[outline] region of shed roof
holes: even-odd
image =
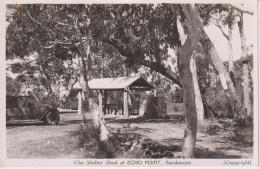
[[[139,76],[127,76],[125,77],[106,78],[94,79],[90,80],[88,83],[90,89],[97,90],[122,90],[128,87],[133,90],[150,90],[154,87],[141,77]]]

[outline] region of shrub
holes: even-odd
[[[100,149],[99,134],[99,130],[98,130],[90,123],[81,123],[76,131],[74,131],[73,136],[76,136],[78,141],[78,146],[82,149],[90,156],[92,155],[93,158],[97,158],[101,157],[106,156]]]
[[[167,116],[167,106],[165,98],[161,97],[149,97],[147,103],[146,108],[145,117],[153,119],[158,118],[159,118]]]

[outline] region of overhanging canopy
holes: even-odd
[[[130,90],[143,90],[145,91],[153,89],[154,87],[141,77],[139,76],[129,76],[125,77],[107,78],[93,79],[88,82],[90,89],[97,90],[125,90],[128,86]]]

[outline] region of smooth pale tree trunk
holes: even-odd
[[[204,119],[205,121],[204,114],[204,109],[201,95],[200,91],[197,77],[196,64],[193,57],[197,54],[195,53],[191,59],[190,66],[192,74],[195,94],[196,108],[197,113],[197,117],[198,125],[203,127],[204,125]],[[182,45],[184,44],[187,37],[185,35],[183,28],[179,23],[181,22],[178,20],[179,22],[177,23],[178,27],[178,31],[180,36],[181,43]]]
[[[251,104],[250,97],[249,78],[248,61],[246,49],[246,38],[244,33],[243,20],[243,13],[241,13],[240,20],[238,23],[239,33],[240,33],[241,45],[242,52],[243,68],[243,106],[244,110],[246,113],[248,117],[252,117],[253,114]]]
[[[222,86],[226,95],[226,97],[231,107],[233,115],[235,115],[236,118],[243,118],[244,114],[243,108],[242,107],[242,103],[236,91],[235,90],[234,86],[229,74],[226,69],[219,56],[213,44],[210,40],[208,36],[204,30],[202,28],[202,39],[206,40],[209,43],[201,44],[205,46],[209,52],[209,55],[211,58],[212,63],[219,76],[220,77]]]
[[[232,34],[232,25],[230,24],[228,24],[228,37],[227,35],[228,39],[227,37],[228,43],[228,49],[229,65],[229,75],[234,86],[235,86],[234,68],[233,55],[233,49]],[[233,103],[229,103],[228,108],[228,109],[229,112],[228,112],[232,117],[234,113],[233,110],[232,106],[231,104]]]
[[[190,63],[194,50],[197,45],[201,35],[199,22],[196,10],[194,5],[186,4],[181,6],[183,7],[185,13],[188,31],[188,35],[187,39],[184,44],[179,50],[177,55],[178,59],[178,67],[180,74],[180,80],[182,84],[183,88],[183,96],[185,111],[185,119],[186,123],[184,136],[184,140],[182,150],[182,154],[183,158],[194,158],[197,129],[197,114],[196,110],[195,91],[193,81],[193,76],[192,71],[190,67]]]
[[[228,38],[229,36],[228,41],[228,48],[229,64],[229,71],[231,75],[231,71],[234,75],[234,69],[233,54],[233,49],[232,34],[232,30],[233,30],[231,25],[229,25],[228,28]]]
[[[235,86],[234,68],[233,55],[233,47],[232,36],[233,26],[232,24],[228,24],[228,34],[226,34],[222,28],[223,27],[218,26],[221,30],[223,34],[226,38],[228,42],[228,59],[229,57],[228,61],[229,65],[228,69],[229,71],[229,75],[234,86]],[[234,114],[233,110],[232,103],[229,102],[228,107],[228,116],[233,116]],[[221,82],[223,86],[224,89],[224,87],[226,82],[225,81],[224,76],[220,76]]]
[[[192,56],[190,63],[190,67],[192,75],[194,88],[195,98],[196,107],[197,117],[198,126],[204,127],[204,119],[205,121],[204,114],[204,109],[201,95],[198,82],[197,76],[196,65],[194,60]]]
[[[157,73],[157,72],[154,71],[152,74],[152,80],[153,84],[156,84],[156,81],[159,77]],[[156,86],[153,90],[153,96],[156,97],[157,97],[157,90]]]

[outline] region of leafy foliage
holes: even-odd
[[[21,83],[16,79],[13,80],[12,78],[8,77],[6,77],[6,82],[8,85],[6,87],[6,94],[9,95],[16,95],[20,93],[21,89]]]
[[[229,4],[198,4],[197,7],[198,10],[201,18],[202,18],[204,26],[205,25],[209,25],[212,21],[219,22],[223,25],[234,25],[236,22],[238,14],[238,12],[232,8],[231,8]]]
[[[19,64],[13,64],[11,67],[13,72],[22,73],[16,80],[22,83],[32,84],[35,86],[45,86],[39,94],[43,97],[45,92],[52,93],[58,96],[60,91],[58,89],[62,86],[69,90],[74,83],[78,80],[82,70],[82,65],[79,59],[79,37],[82,37],[85,52],[88,51],[86,47],[89,43],[91,51],[91,68],[89,65],[90,74],[90,78],[122,76],[134,72],[138,72],[141,66],[146,66],[152,69],[151,73],[146,69],[143,73],[144,77],[154,76],[153,70],[167,77],[158,76],[154,77],[152,81],[153,85],[159,88],[158,94],[171,100],[177,102],[182,102],[182,89],[173,87],[172,79],[178,79],[178,71],[167,65],[167,62],[172,62],[174,65],[177,60],[168,55],[168,48],[172,48],[176,51],[181,45],[177,25],[177,18],[185,20],[184,14],[180,5],[176,4],[90,4],[86,5],[82,4],[27,4],[25,5],[12,5],[7,7],[13,12],[7,16],[9,23],[7,30],[7,58],[21,58],[25,59],[29,56],[35,56],[33,62],[29,61]],[[201,93],[206,96],[217,92],[213,77],[215,74],[213,67],[209,64],[210,62],[207,52],[203,53],[203,50],[207,49],[207,42],[202,42],[204,49],[197,49],[200,54],[196,57],[197,71]],[[204,25],[208,25],[212,20],[217,19],[221,22],[222,26],[232,23],[236,20],[236,12],[231,10],[228,5],[218,4],[198,4],[196,6],[203,21]]]
[[[91,77],[99,77],[102,70],[103,77],[116,76],[121,76],[126,74],[123,64],[127,67],[131,67],[135,73],[139,67],[135,64],[149,59],[149,65],[154,67],[155,63],[165,69],[165,62],[169,56],[165,55],[168,51],[168,47],[177,48],[180,46],[179,36],[176,23],[177,15],[175,10],[176,6],[167,4],[147,4],[101,5],[87,5],[79,4],[75,5],[57,4],[31,4],[29,5],[19,5],[9,6],[14,11],[7,17],[10,22],[7,29],[7,58],[25,58],[32,55],[36,56],[34,63],[13,64],[11,69],[15,72],[19,72],[27,75],[20,76],[20,80],[24,80],[29,78],[33,81],[37,81],[41,84],[45,86],[49,94],[54,94],[53,87],[63,85],[68,86],[72,83],[71,79],[76,79],[81,70],[73,71],[74,67],[70,67],[72,60],[80,55],[78,43],[79,43],[79,36],[82,36],[83,44],[91,44],[92,60]],[[117,50],[122,47],[127,50]],[[116,45],[121,44],[120,48]],[[40,75],[35,76],[35,73]]]

